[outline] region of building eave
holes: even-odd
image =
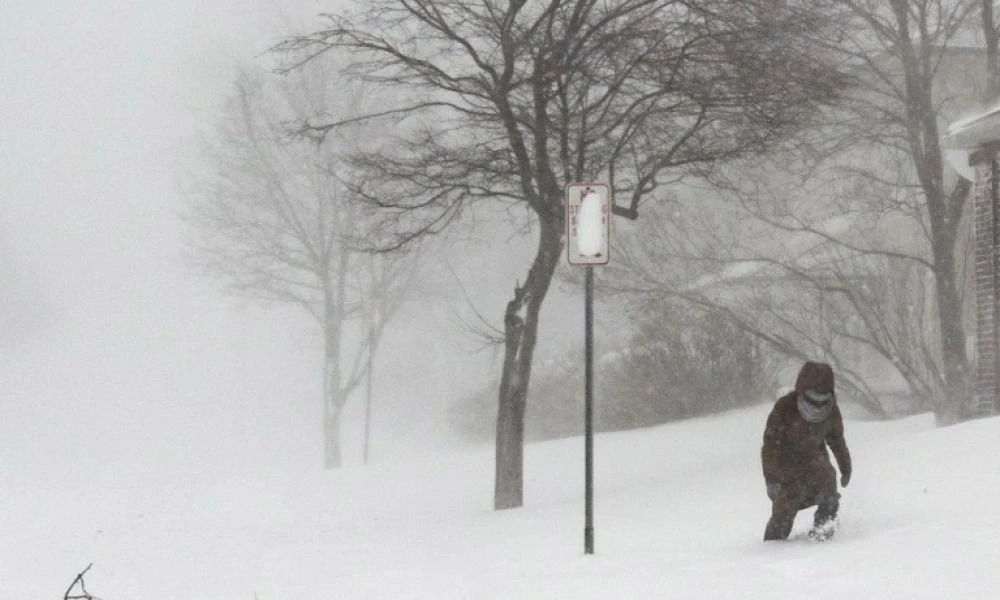
[[[948,129],[943,141],[946,148],[974,150],[1000,141],[1000,105],[987,112],[953,123]]]

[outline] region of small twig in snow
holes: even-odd
[[[64,600],[100,600],[100,599],[92,595],[86,590],[84,580],[84,575],[92,568],[93,564],[91,563],[80,573],[76,577],[71,584],[64,595]],[[71,595],[77,586],[79,586],[80,594]]]

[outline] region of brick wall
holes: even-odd
[[[998,334],[1000,330],[1000,308],[997,303],[1000,298],[1000,227],[998,209],[998,185],[1000,181],[996,151],[989,151],[976,155],[976,179],[974,191],[974,212],[976,307],[976,372],[975,393],[970,411],[973,417],[997,414],[1000,404],[998,393],[1000,389],[1000,352],[998,346]]]

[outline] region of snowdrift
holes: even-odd
[[[804,540],[812,510],[801,513],[789,542],[763,544],[760,540],[769,509],[757,457],[768,406],[644,430],[598,436],[596,446],[596,556],[582,555],[583,443],[577,438],[528,446],[525,508],[498,513],[491,510],[492,460],[488,448],[325,473],[291,468],[283,472],[255,472],[250,464],[241,475],[200,472],[91,475],[77,478],[38,471],[5,478],[0,503],[0,593],[7,598],[61,598],[75,574],[94,562],[86,580],[88,591],[105,600],[208,599],[298,600],[352,598],[591,598],[946,599],[1000,597],[1000,518],[996,507],[1000,492],[1000,418],[987,419],[938,430],[929,414],[891,423],[847,422],[847,438],[855,460],[855,474],[842,499],[841,528],[835,540],[821,544]]]

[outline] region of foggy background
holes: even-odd
[[[237,71],[292,28],[331,6],[317,2],[284,3],[186,0],[179,2],[7,2],[0,25],[0,282],[2,288],[0,366],[4,402],[0,426],[0,467],[14,477],[19,470],[43,467],[65,475],[275,468],[321,468],[321,338],[315,325],[291,308],[268,309],[225,295],[219,284],[200,277],[185,263],[184,232],[177,214],[183,209],[183,177],[197,167],[199,144],[212,133]],[[455,319],[469,309],[447,268],[424,285],[437,293],[411,302],[390,323],[376,359],[372,460],[437,451],[458,443],[446,420],[446,407],[460,395],[486,385],[500,364],[490,351],[472,352],[477,346]],[[451,258],[451,267],[476,299],[478,311],[497,323],[516,280],[526,270],[534,245],[532,238],[515,238],[502,230],[471,245],[465,262]],[[562,351],[560,331],[582,340],[582,300],[553,291],[545,308],[538,359]],[[360,461],[363,388],[348,404],[342,430],[346,465]]]

